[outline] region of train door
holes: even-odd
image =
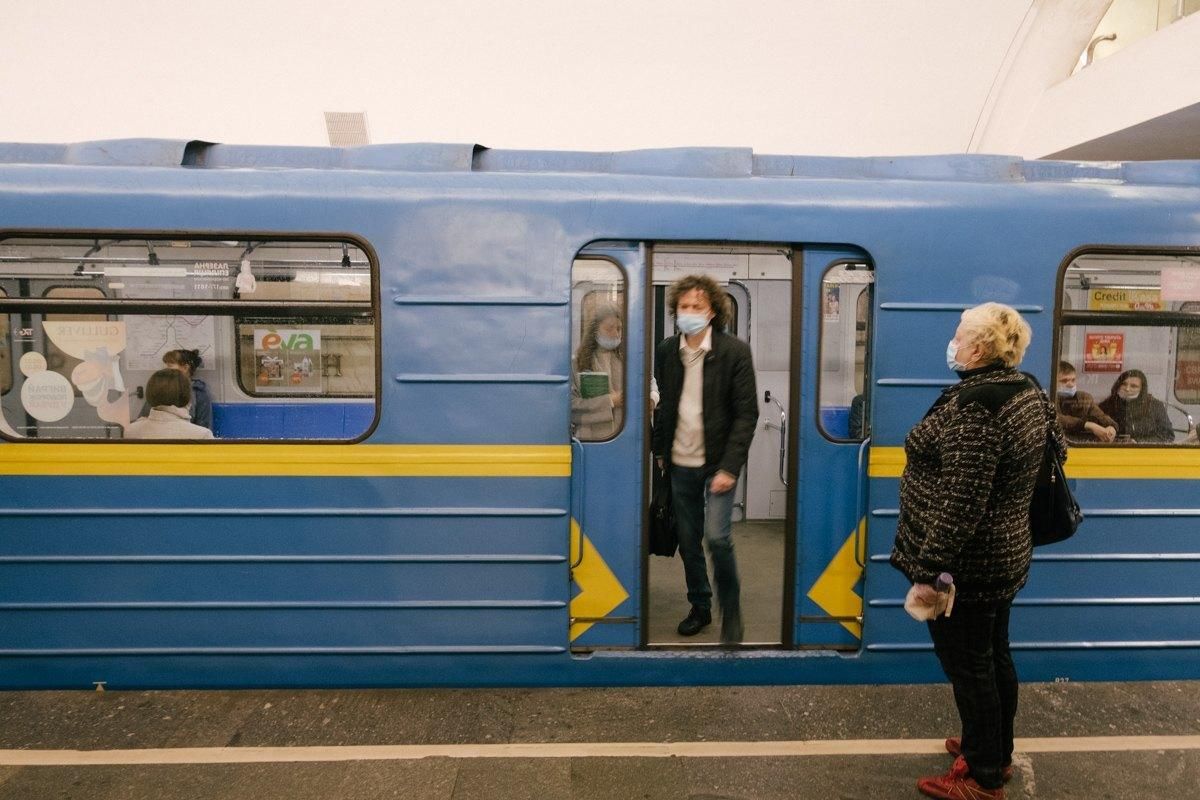
[[[636,244],[602,243],[590,245],[578,254],[572,268],[571,315],[571,383],[572,467],[570,645],[573,650],[636,647],[639,641],[637,600],[640,596],[641,526],[643,503],[643,431],[647,398],[644,363],[643,246]]]
[[[871,342],[874,270],[864,252],[834,247],[804,247],[803,254],[802,312],[795,323],[802,349],[793,377],[796,436],[791,440],[800,457],[789,462],[789,484],[798,534],[794,643],[798,648],[857,649],[861,641],[863,605],[860,583],[864,572],[866,520],[866,471],[870,429]]]

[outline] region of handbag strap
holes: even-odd
[[[1053,452],[1055,462],[1061,467],[1065,457],[1065,453],[1060,451],[1054,440],[1051,426],[1057,417],[1057,411],[1052,401],[1035,376],[1028,372],[1022,372],[1029,382],[1038,390],[1042,400],[1045,420],[1046,440],[1045,449]]]

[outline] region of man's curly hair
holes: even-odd
[[[731,302],[727,293],[717,282],[707,275],[687,275],[677,280],[669,287],[668,302],[672,315],[676,317],[678,304],[682,296],[695,289],[700,289],[706,295],[713,312],[712,326],[715,330],[723,331],[732,318]]]

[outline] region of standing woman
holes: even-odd
[[[934,583],[941,572],[951,573],[958,593],[951,617],[941,616],[928,623],[934,649],[951,684],[962,725],[960,737],[947,738],[946,749],[957,758],[949,773],[919,779],[917,788],[932,798],[1004,798],[1003,782],[1011,773],[1014,722],[1019,684],[1009,648],[1009,617],[1013,598],[1027,580],[1032,550],[1029,512],[1034,485],[1048,434],[1065,458],[1066,442],[1052,406],[1017,368],[1031,339],[1030,327],[1012,307],[989,302],[966,310],[946,352],[947,365],[961,380],[947,389],[905,439],[906,464],[900,485],[900,516],[891,562],[913,582],[917,599],[929,605],[937,601]]]
[[[614,305],[606,304],[597,308],[586,328],[574,360],[571,409],[574,436],[583,441],[594,441],[610,438],[620,429],[623,421],[623,353],[622,342],[623,326],[621,312]],[[590,387],[591,377],[583,373],[603,374],[606,378],[607,386],[604,391],[595,394]]]
[[[1121,373],[1114,383],[1109,396],[1099,403],[1099,408],[1118,423],[1117,435],[1122,441],[1141,442],[1174,443],[1174,434],[1165,404],[1150,394],[1146,375],[1141,370],[1131,369]]]
[[[192,396],[192,402],[189,409],[191,422],[212,431],[213,426],[213,415],[211,398],[205,380],[196,376],[196,371],[202,366],[203,362],[198,350],[177,349],[166,352],[162,358],[165,366],[183,373],[190,379]]]

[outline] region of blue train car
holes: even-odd
[[[924,628],[903,615],[904,579],[888,565],[906,432],[953,379],[942,356],[962,309],[992,299],[1020,308],[1035,332],[1024,366],[1052,386],[1062,359],[1075,367],[1080,387],[1103,400],[1126,369],[1138,368],[1169,419],[1169,434],[1074,443],[1067,469],[1088,519],[1073,540],[1041,549],[1013,614],[1012,644],[1025,680],[1200,678],[1200,455],[1193,418],[1200,409],[1200,162],[1085,164],[974,156],[851,159],[768,156],[737,149],[689,149],[602,154],[487,150],[467,145],[390,145],[348,149],[248,147],[140,139],[72,146],[0,144],[0,687],[396,686],[912,682],[941,679]],[[674,330],[664,287],[689,272],[706,272],[727,287],[734,305],[731,331],[751,343],[762,402],[759,427],[735,505],[748,637],[737,650],[673,633],[687,607],[678,560],[648,556],[645,526],[652,347]],[[201,354],[193,380],[211,400],[211,441],[131,438],[150,379],[179,348]],[[620,316],[618,409],[597,429],[572,412],[589,380],[576,358],[589,324],[608,308]]]

